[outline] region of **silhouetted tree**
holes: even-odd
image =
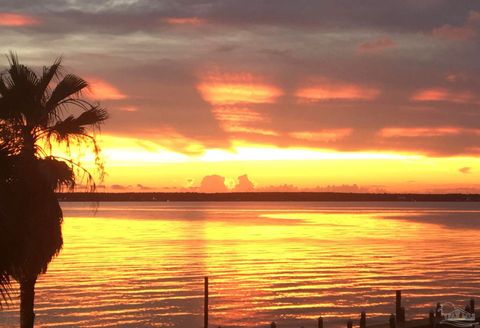
[[[10,278],[8,273],[8,269],[10,261],[10,254],[8,244],[6,238],[8,235],[6,229],[7,220],[5,216],[4,206],[0,202],[0,306],[2,305],[2,301],[8,300],[8,293],[10,286]],[[0,181],[6,181],[6,168],[8,167],[7,156],[6,150],[0,147]],[[0,200],[3,199],[2,194],[4,184],[0,183]]]
[[[8,296],[11,277],[20,284],[20,327],[31,328],[34,322],[34,290],[36,281],[39,275],[46,272],[49,263],[59,252],[63,243],[61,229],[63,215],[54,191],[63,187],[73,189],[77,179],[86,179],[86,183],[93,189],[95,188],[93,177],[72,154],[72,147],[77,146],[83,147],[90,146],[95,154],[97,168],[102,176],[103,169],[94,132],[108,117],[107,112],[96,104],[91,103],[82,97],[82,92],[88,85],[86,81],[73,74],[63,74],[61,59],[57,59],[51,66],[46,67],[39,73],[28,67],[19,63],[17,56],[12,53],[8,56],[10,66],[0,77],[0,257],[0,291],[4,301]],[[53,150],[62,146],[66,155],[56,156]]]

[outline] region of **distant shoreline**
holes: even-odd
[[[57,193],[59,201],[82,202],[144,202],[152,201],[177,202],[208,202],[212,201],[223,202],[248,202],[252,201],[265,202],[283,202],[287,201],[296,202],[310,202],[314,201],[323,202],[351,202],[355,201],[364,202],[476,202],[480,202],[480,194],[419,194],[409,193],[403,194],[387,193],[383,194],[367,193],[344,193],[322,192],[261,192],[239,193],[200,193],[188,192],[168,193],[160,192],[138,193],[107,193],[99,192],[95,193],[77,192],[72,193]]]

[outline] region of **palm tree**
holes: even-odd
[[[0,293],[4,300],[8,297],[11,278],[20,284],[20,327],[25,328],[32,328],[34,323],[34,290],[36,281],[39,275],[46,272],[49,263],[59,252],[63,244],[61,229],[63,214],[54,191],[64,187],[73,189],[77,180],[85,180],[91,189],[95,188],[92,174],[86,170],[70,151],[76,145],[80,147],[90,146],[95,156],[96,167],[102,178],[103,166],[99,155],[100,151],[95,139],[95,132],[108,116],[106,111],[97,104],[93,104],[83,98],[82,93],[88,86],[86,81],[73,74],[64,74],[60,58],[39,73],[20,63],[16,55],[11,52],[8,57],[10,66],[0,77],[0,270]],[[55,156],[53,150],[57,147],[63,147],[67,155]]]

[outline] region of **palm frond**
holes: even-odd
[[[78,95],[84,89],[88,86],[87,82],[81,78],[73,74],[67,74],[55,87],[45,105],[46,112],[50,115],[56,115],[55,110],[58,109],[59,104],[61,101],[70,97]]]
[[[54,78],[58,78],[60,75],[62,66],[61,65],[62,58],[58,57],[51,66],[43,68],[43,73],[40,77],[36,86],[37,94],[38,97],[45,97],[50,83],[51,83]]]
[[[109,118],[107,111],[103,108],[96,106],[85,111],[76,119],[78,124],[84,126],[92,126],[97,127]]]
[[[39,79],[36,73],[32,69],[27,66],[23,65],[19,63],[18,58],[14,53],[10,53],[9,59],[10,63],[10,66],[8,70],[8,75],[5,76],[5,80],[7,87],[9,87],[10,91],[17,99],[17,100],[22,98],[25,100],[34,101],[36,100],[35,93],[35,89]]]
[[[0,310],[3,306],[3,304],[8,304],[10,300],[11,302],[10,294],[11,286],[10,279],[9,275],[5,272],[0,272]]]
[[[104,108],[96,107],[92,107],[82,113],[78,117],[70,116],[58,122],[54,125],[49,128],[48,131],[49,135],[52,135],[56,137],[57,141],[63,141],[67,140],[70,136],[84,136],[86,132],[86,128],[90,126],[96,128],[108,118],[108,115]]]
[[[10,51],[8,58],[10,64],[10,68],[8,69],[9,77],[10,77],[9,81],[14,83],[14,85],[21,86],[26,86],[33,89],[38,82],[38,77],[36,73],[32,69],[27,66],[20,63],[16,54]]]
[[[18,120],[22,119],[29,121],[38,119],[41,115],[39,97],[36,92],[36,86],[39,80],[35,71],[27,66],[20,64],[17,55],[11,51],[8,58],[10,65],[9,69],[2,75],[0,89],[2,93],[1,109],[3,118],[9,117]]]
[[[54,126],[50,127],[48,132],[49,136],[53,135],[59,141],[63,141],[74,135],[84,135],[86,130],[83,126],[77,124],[75,116],[69,116],[61,121],[55,124]]]
[[[63,161],[71,168],[74,173],[75,177],[75,185],[78,182],[85,185],[86,189],[91,192],[95,191],[97,186],[95,182],[95,178],[90,171],[83,166],[80,161],[75,161],[72,159],[59,156],[50,156],[59,161]],[[99,180],[103,182],[104,174],[104,170],[103,165],[97,151],[100,151],[96,149],[95,154],[96,158],[97,157],[96,161],[96,165],[98,166],[97,172],[99,176]],[[93,138],[92,141],[96,147],[96,143]]]
[[[39,160],[39,170],[43,175],[50,185],[52,189],[60,190],[62,187],[66,187],[71,190],[75,187],[75,175],[73,169],[66,162],[59,160],[54,157],[47,157]]]
[[[5,73],[2,73],[0,76],[0,95],[3,96],[7,94],[8,92],[8,88],[4,80],[4,77]]]

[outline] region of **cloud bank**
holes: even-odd
[[[141,1],[45,0],[41,2],[22,0],[4,0],[0,5],[0,28],[3,41],[27,63],[39,67],[62,55],[67,68],[90,79],[93,97],[112,110],[111,120],[105,128],[105,133],[143,138],[172,150],[189,154],[200,153],[208,148],[230,148],[234,141],[278,146],[329,149],[343,151],[388,151],[417,153],[435,156],[478,155],[480,139],[480,80],[479,41],[480,3],[471,0],[407,1],[347,1],[271,0],[239,1],[147,0]]]

